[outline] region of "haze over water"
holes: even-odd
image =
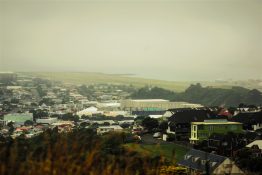
[[[142,77],[170,80],[196,80],[235,79],[262,79],[262,1],[258,0],[200,0],[148,1],[144,0],[128,1],[103,0],[105,1],[74,0],[40,0],[36,1],[28,0],[1,0],[0,5],[0,71],[79,71],[113,73],[118,73],[122,74],[129,73]]]

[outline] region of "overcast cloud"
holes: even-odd
[[[0,71],[80,71],[114,73],[133,73],[145,77],[173,80],[194,80],[235,79],[262,78],[262,0],[217,0],[155,1],[87,1],[60,1],[49,1],[45,0],[28,1],[24,0],[16,1],[12,0],[6,1],[0,0]]]

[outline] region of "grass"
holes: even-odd
[[[153,156],[158,156],[160,155],[168,159],[169,161],[174,163],[179,161],[183,159],[183,157],[186,153],[188,150],[187,148],[176,144],[141,144],[131,143],[124,145],[127,147],[138,152]]]

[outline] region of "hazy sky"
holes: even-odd
[[[5,71],[80,71],[114,73],[133,73],[145,77],[173,80],[196,80],[233,79],[262,78],[262,0],[192,0],[156,1],[142,0],[124,1],[107,0],[102,1],[78,0],[18,0],[0,0],[0,70]]]

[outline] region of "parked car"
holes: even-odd
[[[161,132],[157,132],[153,134],[154,139],[155,138],[157,138],[161,137]]]

